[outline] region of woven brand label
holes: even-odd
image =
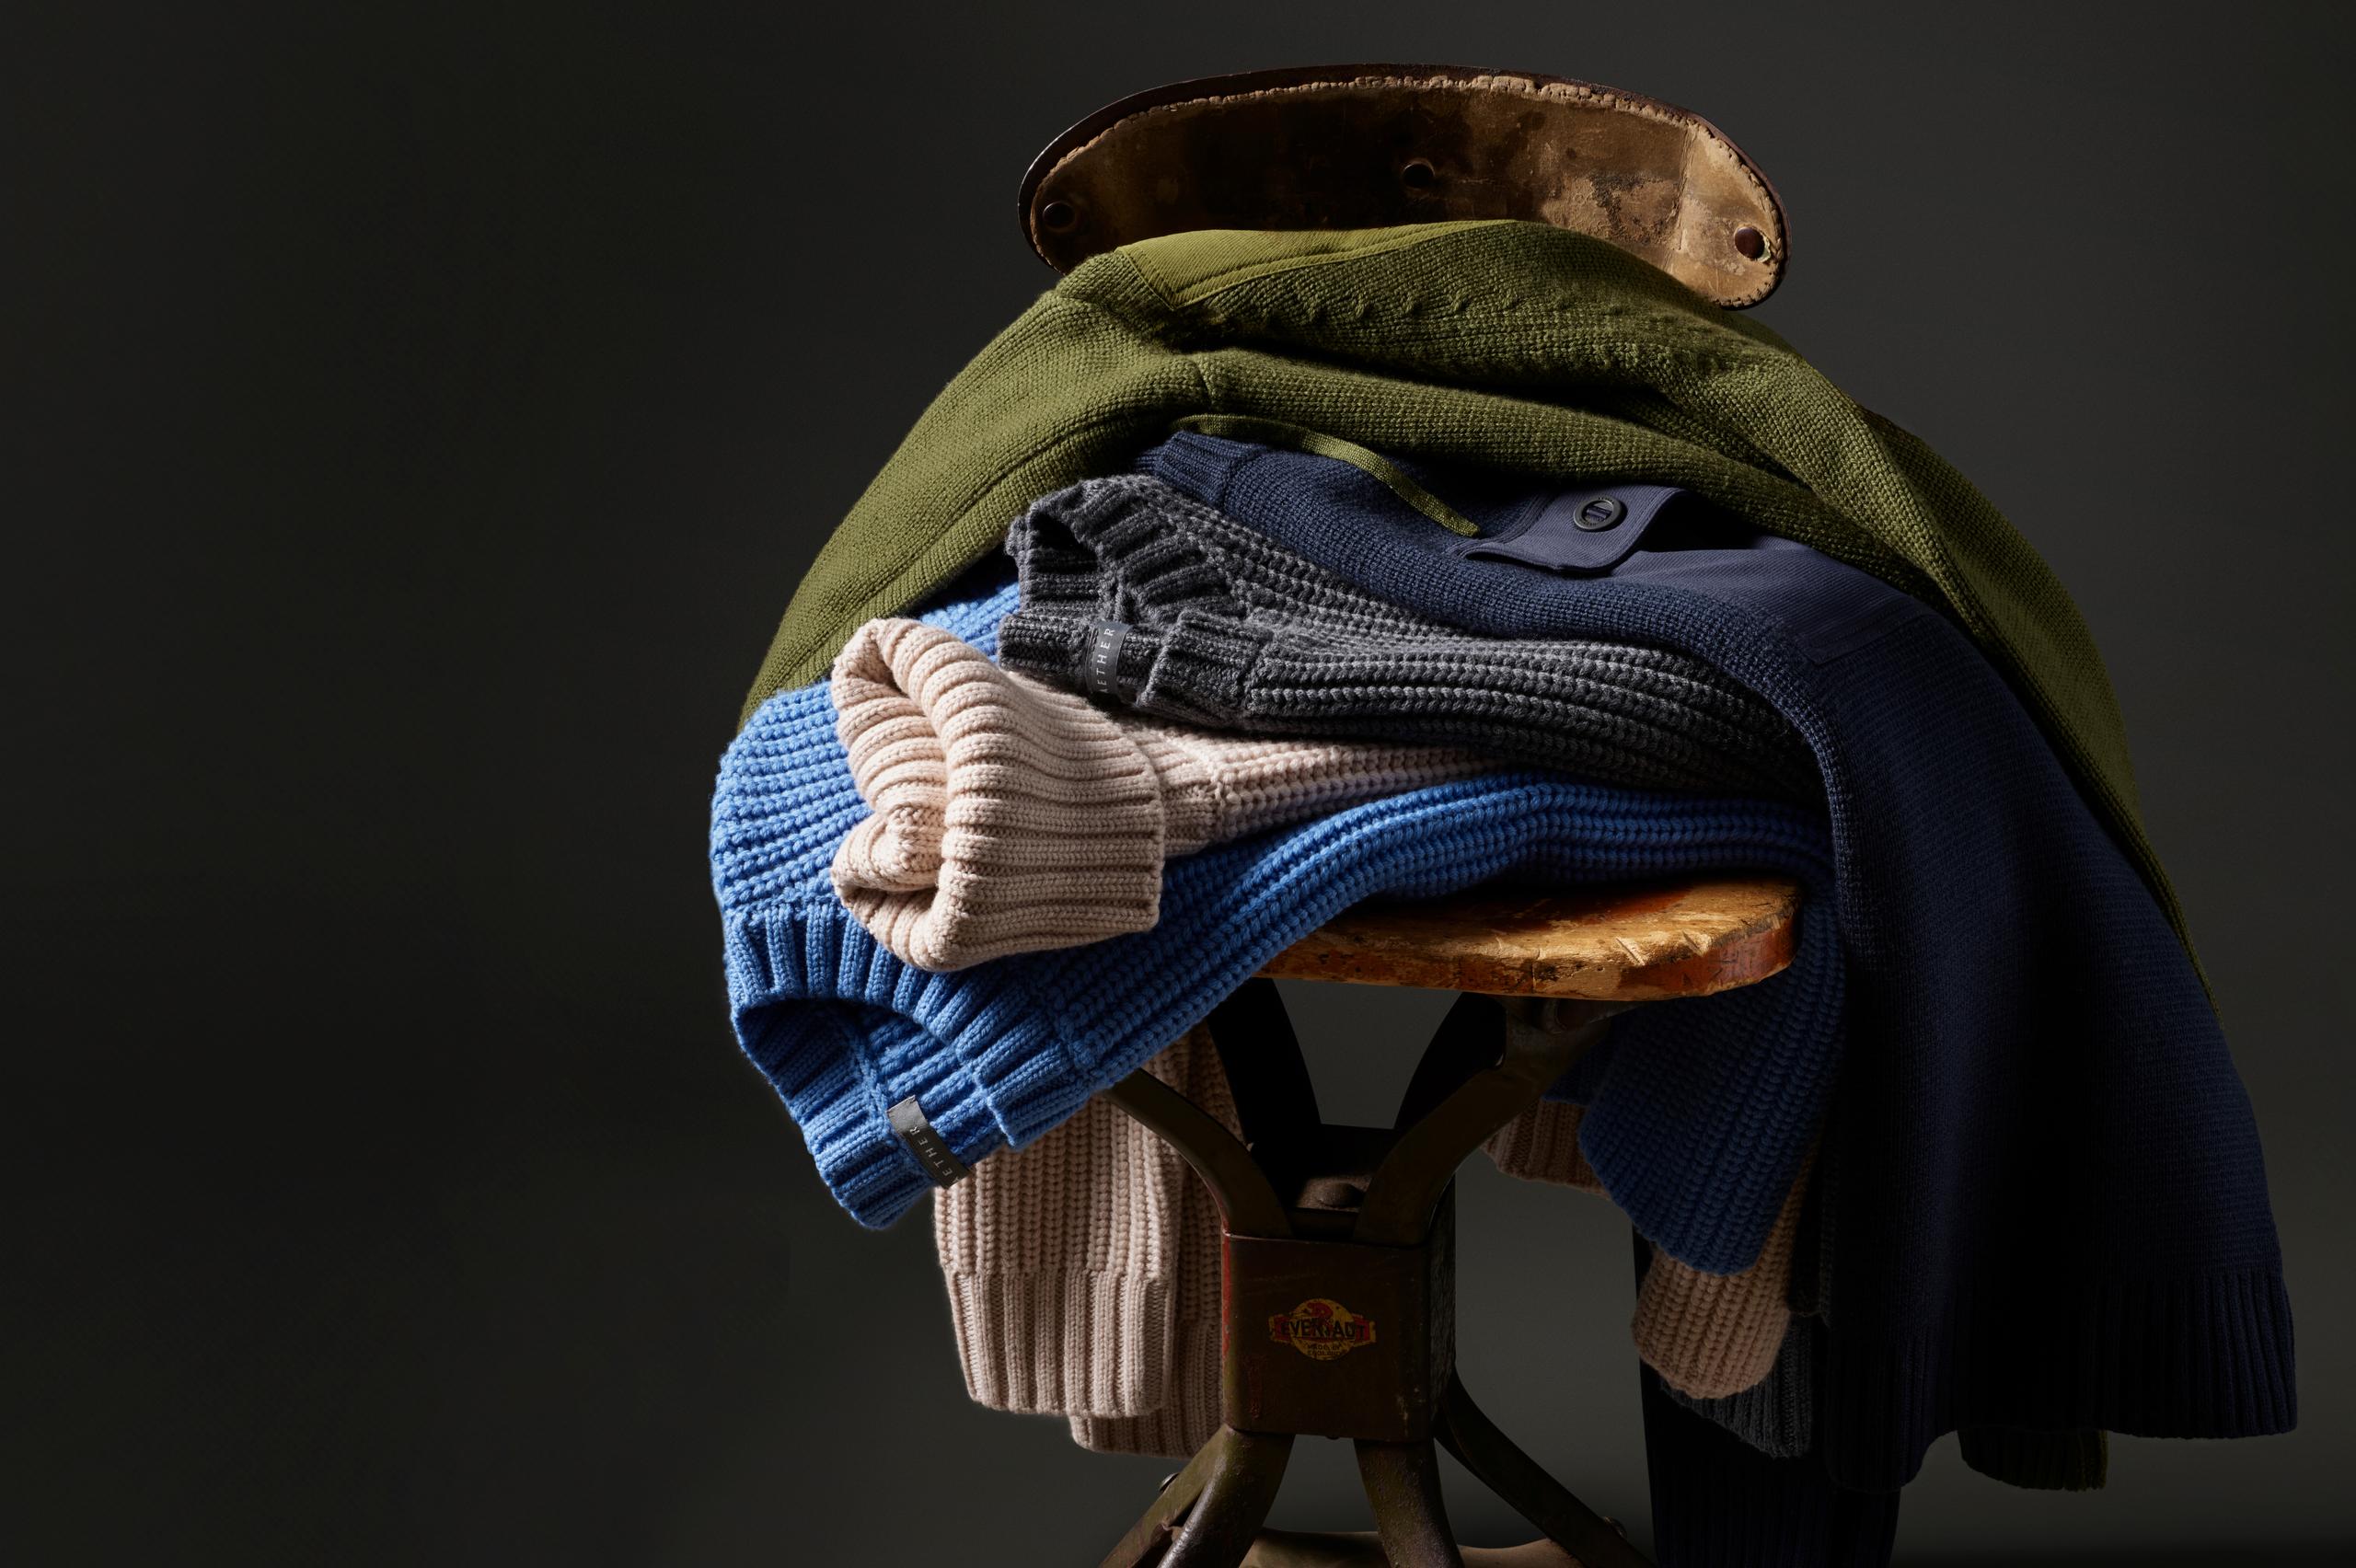
[[[1290,1345],[1310,1358],[1322,1361],[1334,1360],[1360,1346],[1376,1342],[1375,1323],[1371,1319],[1355,1314],[1333,1298],[1316,1297],[1302,1301],[1288,1312],[1272,1315],[1268,1323],[1271,1341]]]
[[[908,1097],[891,1106],[886,1115],[895,1132],[924,1168],[930,1180],[938,1186],[948,1187],[970,1175],[970,1169],[958,1159],[929,1122],[916,1098]]]
[[[1109,621],[1092,622],[1091,640],[1083,663],[1083,687],[1091,695],[1126,698],[1129,695],[1124,688],[1120,677],[1120,657],[1131,631],[1126,624]]]

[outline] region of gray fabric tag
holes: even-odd
[[[1090,642],[1082,663],[1083,688],[1091,695],[1126,700],[1134,696],[1120,677],[1120,656],[1132,630],[1127,624],[1111,621],[1091,622]]]
[[[930,1123],[916,1098],[911,1095],[890,1107],[887,1115],[892,1127],[937,1186],[948,1187],[972,1174],[970,1169],[953,1153]]]

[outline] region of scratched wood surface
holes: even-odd
[[[1443,899],[1361,904],[1278,954],[1260,973],[1275,977],[1525,996],[1639,1001],[1710,994],[1767,978],[1791,963],[1800,894],[1796,885],[1773,877],[1726,877],[1563,893],[1485,890]]]

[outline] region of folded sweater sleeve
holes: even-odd
[[[1022,606],[999,625],[999,659],[1010,669],[1176,722],[1259,735],[1371,738],[1472,747],[1499,758],[1635,787],[1810,799],[1819,788],[1814,764],[1787,722],[1762,700],[1703,662],[1672,651],[1600,640],[1493,638],[1450,628],[1369,597],[1152,478],[1135,476],[1083,483],[1039,502],[1009,536],[1022,585]]]
[[[1005,672],[952,632],[910,620],[884,618],[862,625],[837,660],[830,690],[854,782],[872,813],[843,839],[830,872],[837,897],[895,955],[930,972],[953,971],[1018,952],[1070,947],[1153,927],[1158,917],[1164,860],[1255,832],[1489,770],[1495,765],[1470,750],[1384,742],[1257,739],[1195,731],[1134,714],[1106,714],[1078,697]]]

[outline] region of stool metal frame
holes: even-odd
[[[1755,882],[1588,898],[1564,916],[1544,900],[1469,910],[1462,903],[1335,923],[1270,966],[1270,973],[1399,984],[1449,983],[1468,988],[1426,1048],[1390,1129],[1326,1124],[1288,1020],[1270,979],[1250,980],[1207,1020],[1234,1098],[1242,1136],[1142,1069],[1107,1091],[1119,1106],[1178,1150],[1207,1185],[1223,1215],[1222,1424],[1107,1556],[1101,1568],[1238,1568],[1267,1518],[1298,1435],[1350,1439],[1383,1551],[1394,1568],[1464,1568],[1440,1495],[1436,1444],[1586,1568],[1647,1568],[1618,1527],[1565,1489],[1484,1416],[1454,1370],[1454,1180],[1457,1165],[1522,1113],[1601,1036],[1610,1016],[1645,999],[1719,990],[1766,977],[1788,963],[1795,890]],[[1504,1012],[1543,1009],[1543,1028],[1507,1029]],[[1545,940],[1575,929],[1576,943]]]

